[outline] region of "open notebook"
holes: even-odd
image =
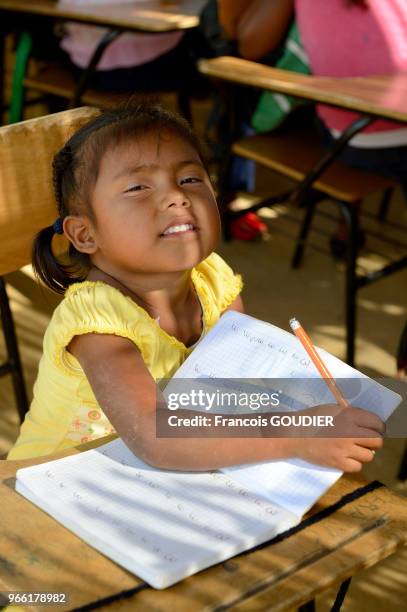
[[[305,350],[294,334],[245,314],[228,311],[204,338],[175,374],[174,379],[233,379],[265,380],[265,388],[270,389],[271,379],[275,379],[285,410],[299,410],[315,405],[335,403],[334,399]],[[301,516],[307,512],[317,500],[343,474],[338,470],[314,465],[298,459],[292,459],[248,466],[239,466],[223,470],[241,483],[262,491],[268,498],[282,505],[293,513]],[[318,348],[319,354],[334,378],[340,381],[340,387],[350,404],[375,412],[383,421],[387,420],[402,400],[401,396],[368,377],[322,349]],[[170,382],[164,391],[167,396],[176,387],[176,382]]]
[[[299,522],[304,513],[340,475],[340,471],[317,467],[300,461],[277,461],[207,473],[177,472],[158,470],[145,464],[131,453],[120,439],[95,449],[62,459],[18,470],[16,488],[21,493],[95,548],[156,588],[165,588],[194,573],[268,540]],[[178,378],[208,377],[239,378],[284,377],[288,380],[313,377],[314,373],[296,338],[280,329],[242,314],[228,311],[199,344],[177,373]],[[368,382],[359,393],[358,406],[374,397],[376,409],[386,419],[401,400],[400,396],[369,379],[323,351],[323,357],[334,375],[363,379]],[[325,395],[317,384],[313,393]],[[315,397],[318,404],[332,399]],[[290,390],[288,384],[284,391],[287,395]]]

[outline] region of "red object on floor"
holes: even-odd
[[[232,221],[230,229],[233,238],[248,241],[253,240],[267,231],[267,225],[261,221],[257,214],[250,212]]]

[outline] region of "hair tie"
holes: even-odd
[[[55,221],[52,227],[53,227],[54,233],[59,234],[63,234],[63,220],[59,216]]]

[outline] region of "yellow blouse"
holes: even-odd
[[[8,459],[19,459],[39,456],[55,452],[113,433],[114,429],[98,404],[88,381],[78,361],[66,349],[74,336],[89,333],[113,334],[130,339],[138,347],[151,374],[156,379],[171,377],[192,350],[174,337],[167,334],[145,310],[117,289],[99,281],[85,281],[71,286],[66,292],[64,299],[56,309],[44,336],[43,351],[31,406],[22,425],[19,437],[8,455]],[[241,291],[242,281],[216,253],[212,254],[191,271],[191,278],[202,307],[203,335],[216,323],[222,313],[234,300]]]

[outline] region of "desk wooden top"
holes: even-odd
[[[88,5],[84,6],[66,3],[60,4],[54,0],[0,0],[0,11],[9,11],[34,15],[39,15],[70,20],[119,29],[148,32],[165,32],[175,30],[182,30],[192,28],[198,25],[199,14],[205,4],[205,0],[145,0],[141,3],[135,3],[104,5]]]
[[[407,122],[407,73],[396,75],[343,78],[320,77],[311,75],[304,75],[269,67],[255,62],[225,56],[209,60],[200,60],[199,67],[201,72],[211,77],[229,81],[239,84],[252,86],[275,92],[282,93],[363,113],[398,121]]]
[[[48,460],[44,460],[0,461],[0,488],[1,510],[0,533],[0,591],[9,590],[66,592],[70,598],[68,604],[57,606],[60,610],[77,608],[96,601],[99,609],[141,611],[153,609],[157,612],[172,610],[180,612],[215,610],[222,606],[236,610],[267,610],[281,612],[300,605],[347,578],[387,557],[407,541],[407,501],[384,487],[365,489],[366,482],[359,477],[342,477],[310,511],[316,521],[286,538],[259,548],[207,569],[163,591],[153,589],[90,547],[45,513],[14,491],[16,469]],[[345,504],[342,496],[359,491],[359,497]],[[103,599],[120,595],[120,600],[111,604]],[[84,451],[94,444],[79,447]],[[63,455],[79,452],[75,449]],[[340,500],[339,507],[332,508]]]

